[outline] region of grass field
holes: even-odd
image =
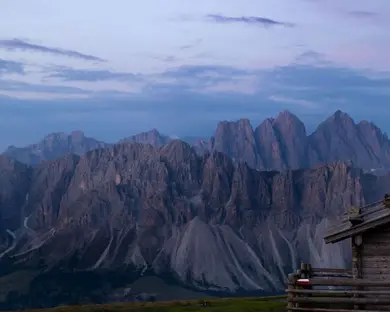
[[[66,306],[43,310],[29,310],[29,312],[115,312],[182,312],[187,311],[232,312],[280,312],[285,311],[286,304],[283,296],[275,296],[273,297],[243,298],[235,298],[198,300],[192,300],[172,301],[151,303],[119,303],[103,305]],[[206,307],[201,304],[207,303]]]

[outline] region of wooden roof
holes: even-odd
[[[357,235],[374,228],[390,223],[390,198],[388,197],[381,201],[376,202],[372,204],[358,208],[351,209],[350,211],[343,216],[339,224],[329,228],[324,238],[326,243],[335,243]]]

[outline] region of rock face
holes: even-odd
[[[390,169],[390,140],[380,129],[373,124],[363,120],[357,124],[345,113],[339,111],[320,124],[314,133],[307,135],[304,124],[294,115],[287,111],[283,111],[275,118],[269,118],[253,129],[248,119],[241,119],[236,122],[223,121],[218,124],[213,137],[209,140],[192,137],[186,137],[181,139],[193,146],[199,156],[209,151],[219,151],[237,160],[246,162],[250,167],[261,170],[278,170],[306,168],[337,161],[352,161],[356,167],[367,169]],[[67,153],[82,155],[91,150],[101,147],[107,147],[111,145],[94,139],[85,137],[82,132],[76,131],[68,135],[61,133],[50,134],[41,142],[22,148],[10,147],[4,154],[25,164],[36,164],[41,161],[55,159]],[[143,132],[123,139],[119,143],[134,142],[160,147],[174,140],[154,129],[147,132]]]
[[[67,153],[72,153],[82,155],[93,149],[110,146],[108,144],[85,136],[83,132],[79,131],[74,131],[69,134],[61,133],[52,133],[48,135],[40,142],[21,148],[10,146],[3,154],[22,163],[31,164],[37,164],[42,161],[55,159],[62,156]]]
[[[343,267],[349,256],[348,249],[338,245],[324,246],[322,236],[325,228],[351,205],[359,205],[380,199],[390,188],[390,175],[374,176],[340,162],[312,169],[279,172],[275,171],[257,171],[240,162],[236,162],[219,152],[213,152],[198,156],[195,150],[184,142],[175,140],[159,148],[137,143],[125,143],[91,151],[82,157],[69,154],[59,159],[42,163],[32,169],[4,157],[0,158],[0,176],[7,180],[0,180],[0,230],[2,241],[0,252],[0,277],[16,271],[43,267],[46,273],[55,272],[109,272],[119,277],[130,269],[134,278],[147,272],[160,276],[169,276],[176,281],[199,290],[233,293],[239,291],[260,291],[267,293],[283,291],[285,275],[295,269],[301,260],[323,266],[329,265]],[[237,126],[244,128],[241,140],[251,133],[244,122]],[[40,297],[43,293],[37,293],[38,286],[34,286],[34,297]],[[59,303],[70,302],[68,298]]]
[[[366,121],[362,121],[357,124],[345,113],[338,111],[321,124],[315,132],[310,137],[310,149],[309,154],[311,163],[326,163],[338,159],[351,159],[355,165],[359,167],[368,168],[390,167],[390,142],[387,135],[383,134],[380,129],[373,124]]]
[[[53,133],[48,135],[39,142],[22,148],[11,146],[2,154],[23,163],[33,165],[35,165],[43,161],[56,159],[68,153],[72,153],[78,155],[83,155],[92,150],[111,146],[112,144],[107,143],[85,136],[83,132],[79,131],[74,131],[70,134],[60,133]],[[153,146],[158,147],[165,145],[173,139],[160,133],[155,129],[151,130],[146,132],[142,132],[132,136],[120,140],[119,143],[128,143],[133,142],[145,144],[149,144]]]
[[[153,146],[158,147],[168,144],[172,139],[168,136],[161,134],[157,129],[153,129],[151,130],[146,132],[142,132],[132,136],[126,138],[121,140],[119,143],[129,142],[134,142],[138,143],[149,144]]]
[[[368,169],[377,168],[390,168],[390,141],[386,134],[382,133],[380,129],[373,124],[363,120],[357,124],[345,113],[338,111],[318,126],[314,133],[307,135],[304,124],[294,115],[287,111],[283,111],[274,119],[267,119],[254,129],[250,125],[248,120],[242,119],[236,122],[219,122],[215,134],[208,145],[196,146],[201,150],[210,149],[220,151],[239,160],[247,162],[249,166],[259,169],[290,169],[305,168],[337,161],[352,161],[355,166]]]

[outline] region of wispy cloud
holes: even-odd
[[[294,63],[300,64],[303,65],[310,65],[317,66],[326,65],[330,65],[330,62],[326,59],[325,55],[322,54],[312,50],[308,50],[304,52],[295,57]]]
[[[192,43],[179,46],[179,50],[187,50],[193,48],[194,48],[200,44],[201,42],[202,44],[203,39],[199,38],[193,42]]]
[[[59,78],[65,81],[88,81],[92,82],[101,81],[113,80],[122,81],[139,81],[142,79],[142,75],[135,74],[128,72],[114,72],[107,70],[102,70],[80,69],[76,69],[65,67],[56,67],[51,69],[52,73],[45,78]]]
[[[222,85],[220,84],[229,85],[236,84],[238,80],[242,81],[253,76],[252,72],[228,66],[204,65],[200,65],[196,66],[179,66],[168,70],[155,76],[153,80],[159,84],[159,86],[165,89],[168,87],[171,91],[171,88],[197,92],[204,92],[206,89],[211,90],[216,87]],[[232,87],[232,89],[238,92],[240,91]]]
[[[286,22],[283,22],[275,20],[268,18],[256,16],[244,16],[236,17],[226,16],[218,14],[210,14],[206,16],[206,20],[217,23],[225,24],[240,23],[258,26],[268,28],[276,26],[293,27],[295,26],[295,24]]]
[[[179,61],[179,58],[173,55],[169,55],[167,56],[154,56],[152,57],[153,59],[162,61],[168,63]]]
[[[229,66],[205,65],[184,65],[186,66],[181,66],[169,69],[162,74],[165,76],[169,76],[178,78],[185,77],[198,77],[202,78],[209,77],[211,78],[224,76],[225,77],[230,77],[240,75],[247,75],[249,71],[236,68]]]
[[[24,73],[24,66],[22,63],[10,60],[6,60],[0,59],[0,74],[9,73],[25,74]]]
[[[300,106],[306,108],[311,108],[309,109],[316,108],[319,106],[317,104],[311,101],[303,99],[298,99],[294,98],[286,97],[282,95],[273,95],[269,97],[269,99],[275,102],[283,103],[288,104]]]
[[[91,92],[80,88],[63,86],[49,85],[35,84],[18,81],[12,80],[6,80],[0,79],[0,91],[9,91],[16,92],[14,91],[27,92],[47,93],[68,94],[91,94]]]
[[[379,15],[375,12],[367,11],[349,11],[348,14],[353,17],[367,19],[376,17]]]
[[[44,46],[44,45],[35,44],[19,39],[13,39],[0,40],[0,49],[13,50],[17,50],[37,52],[45,53],[62,56],[81,59],[89,61],[105,62],[106,61],[96,56],[81,53],[76,51],[53,47]]]

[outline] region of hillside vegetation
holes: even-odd
[[[277,296],[275,297],[243,298],[232,298],[205,300],[172,301],[151,303],[152,302],[134,303],[121,303],[102,305],[65,306],[42,310],[29,310],[29,312],[169,312],[180,312],[189,311],[193,312],[197,311],[220,312],[234,312],[238,311],[243,312],[280,312],[285,311],[286,304],[283,296]]]

